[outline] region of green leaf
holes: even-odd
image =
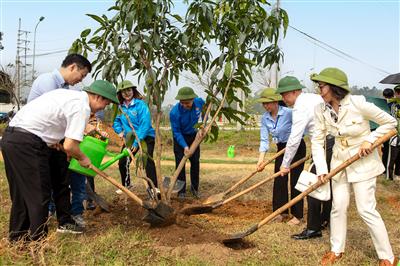
[[[91,29],[84,29],[86,30],[82,31],[80,37],[83,38],[87,37],[90,33],[91,31]]]
[[[105,21],[100,17],[96,15],[92,14],[85,14],[88,16],[100,23],[101,25],[105,27],[106,25]]]
[[[232,66],[230,62],[228,62],[225,64],[224,71],[224,76],[227,78],[229,78],[231,74],[232,70]]]

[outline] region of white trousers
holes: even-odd
[[[376,184],[376,178],[372,178],[368,180],[359,182],[351,183],[347,182],[346,174],[343,173],[332,180],[332,187],[333,199],[332,204],[330,233],[331,251],[338,253],[344,252],[345,246],[347,227],[347,212],[350,200],[350,186],[352,186],[354,191],[356,206],[359,214],[368,227],[375,248],[379,259],[388,259],[393,258],[393,254],[386,228],[382,219],[376,208],[376,200],[375,196]]]

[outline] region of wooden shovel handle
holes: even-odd
[[[272,180],[281,175],[282,172],[280,171],[264,179],[248,188],[240,192],[225,200],[220,203],[218,203],[214,206],[217,207],[218,207],[231,201],[251,191],[269,181]],[[297,161],[290,166],[290,170],[291,169],[298,167],[301,164],[308,160],[311,156],[309,155],[305,157],[304,158]]]
[[[275,154],[268,160],[266,161],[261,165],[262,169],[261,171],[255,170],[257,171],[254,171],[249,175],[240,180],[236,183],[230,188],[223,193],[226,195],[228,194],[237,188],[239,186],[248,180],[252,177],[259,172],[263,171],[266,165],[267,165],[283,154],[285,152],[285,148]]]
[[[306,196],[315,190],[323,184],[320,180],[318,182],[311,186],[306,190],[300,194],[278,209],[274,212],[258,223],[258,228],[259,228],[292,206],[301,200]],[[356,161],[361,158],[358,153],[353,156],[328,173],[325,177],[326,181],[330,179],[337,174]],[[380,146],[389,139],[393,136],[397,134],[397,130],[392,130],[375,141],[372,146],[372,150]]]
[[[88,167],[97,173],[99,175],[108,181],[121,190],[126,194],[133,200],[143,207],[143,202],[141,199],[128,189],[122,185],[99,169],[93,165],[92,164]]]

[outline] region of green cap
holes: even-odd
[[[291,91],[298,90],[305,88],[305,86],[301,84],[299,80],[295,77],[291,76],[286,76],[279,81],[277,91],[276,89],[276,93],[280,94]]]
[[[84,91],[99,95],[105,98],[110,100],[115,103],[119,104],[119,102],[117,98],[117,94],[116,89],[114,85],[107,81],[101,80],[95,80],[90,86],[82,88]]]
[[[121,82],[117,85],[117,92],[119,92],[126,89],[131,88],[136,88],[136,87],[132,82],[128,80],[125,80]]]
[[[273,88],[266,88],[261,92],[260,97],[256,101],[260,103],[264,103],[275,102],[282,100],[282,97],[278,94],[277,94],[275,89]]]
[[[188,87],[181,87],[183,88],[179,89],[177,96],[174,98],[177,100],[186,100],[193,99],[198,97],[194,92],[192,88]]]
[[[317,82],[319,81],[334,85],[343,89],[350,92],[347,75],[341,70],[337,68],[329,67],[331,68],[326,68],[322,70],[319,74],[312,74],[310,78],[312,81]]]

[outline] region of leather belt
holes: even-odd
[[[32,134],[32,133],[22,128],[18,127],[12,127],[8,126],[5,130],[6,132],[10,132],[10,133],[14,132],[25,133]]]

